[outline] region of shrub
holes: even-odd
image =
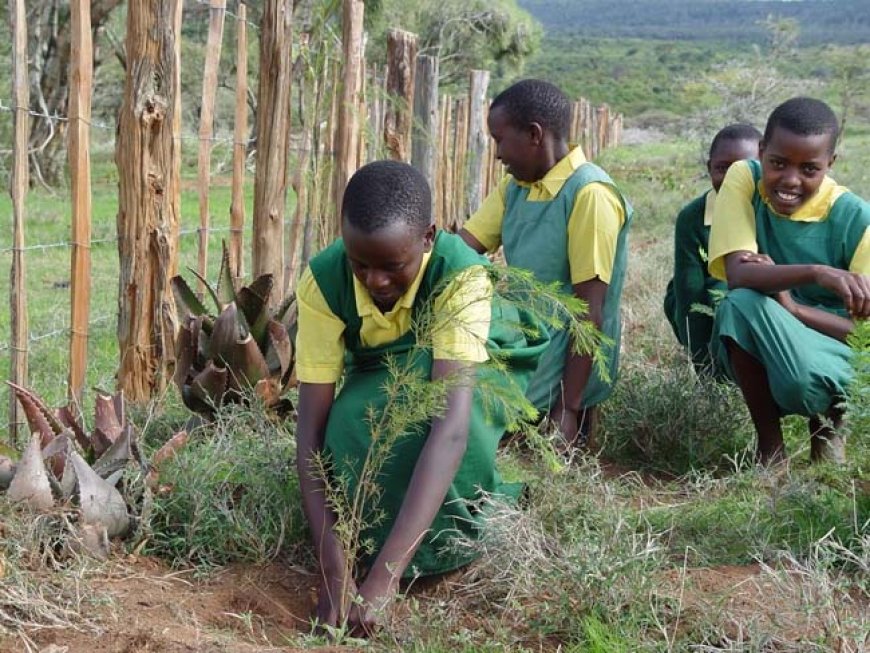
[[[602,420],[602,452],[607,458],[635,463],[669,473],[682,474],[694,469],[733,469],[736,460],[745,460],[753,431],[743,400],[737,388],[732,385],[697,376],[687,359],[653,364],[644,362],[623,367],[618,385],[612,397],[605,405]]]
[[[162,468],[160,478],[161,488],[155,496],[150,523],[149,552],[170,558],[174,564],[192,564],[208,567],[239,561],[261,563],[277,556],[305,539],[305,527],[294,466],[295,441],[289,424],[280,424],[267,419],[262,410],[227,405],[217,413],[215,423],[192,433],[188,446]]]

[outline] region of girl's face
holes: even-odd
[[[729,168],[734,162],[749,159],[757,159],[759,155],[759,144],[756,140],[732,139],[720,140],[707,163],[708,171],[713,188],[718,192]]]
[[[775,127],[768,141],[762,141],[760,148],[762,171],[762,184],[773,209],[781,215],[792,215],[815,194],[837,157],[832,151],[831,134],[799,135],[780,127]]]
[[[497,105],[488,112],[488,127],[496,147],[496,157],[506,166],[507,172],[519,181],[531,183],[540,179],[546,174],[548,168],[541,160],[543,150],[540,146],[543,137],[540,127],[535,123],[522,130],[510,122],[510,118],[505,110]]]
[[[424,253],[432,250],[436,228],[432,225],[422,231],[417,227],[403,223],[395,224],[367,233],[343,221],[342,234],[352,272],[369,293],[374,303],[383,314],[391,310],[414,281],[420,269]]]

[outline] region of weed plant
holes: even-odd
[[[660,361],[656,364],[635,361],[622,366],[619,385],[605,407],[602,419],[602,453],[606,458],[676,475],[699,469],[733,471],[735,461],[751,460],[752,429],[747,410],[739,392],[732,384],[717,381],[707,375],[697,376],[688,358],[673,358]]]
[[[301,513],[298,483],[293,467],[295,456],[295,441],[291,424],[272,422],[254,400],[251,408],[227,406],[218,411],[214,422],[192,432],[189,444],[161,468],[160,479],[161,488],[155,495],[145,551],[168,558],[176,565],[192,565],[207,568],[240,561],[262,563],[282,554],[305,555],[300,545],[305,539],[305,524]]]

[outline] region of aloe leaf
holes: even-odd
[[[170,283],[178,312],[184,317],[189,316],[199,316],[208,314],[207,309],[187,283],[179,274],[171,279]]]
[[[293,358],[293,346],[285,328],[281,323],[273,319],[268,322],[267,329],[267,342],[265,358],[270,375],[279,378],[283,377],[292,364]]]
[[[65,465],[71,446],[71,440],[72,430],[61,433],[57,436],[46,446],[42,448],[42,452],[43,460],[47,468],[56,479],[61,479],[63,476]]]
[[[88,436],[82,427],[72,406],[68,405],[57,409],[56,414],[57,418],[66,428],[71,430],[78,444],[86,454],[92,453],[92,444]]]
[[[100,393],[95,399],[95,419],[93,443],[94,452],[97,457],[101,456],[111,444],[117,440],[122,431],[123,425],[116,413],[117,407],[114,397]]]
[[[219,364],[229,365],[232,357],[232,350],[239,337],[238,314],[235,304],[231,303],[220,314],[215,321],[209,344],[209,351],[207,357]]]
[[[133,441],[135,436],[132,428],[129,424],[124,426],[119,436],[94,464],[93,469],[95,473],[104,478],[125,466],[130,461],[134,459],[133,452]]]
[[[219,312],[223,309],[224,305],[220,300],[218,295],[215,290],[208,281],[192,268],[188,267],[188,269],[197,279],[201,281],[208,291],[216,307],[216,312]]]
[[[181,390],[181,397],[184,404],[188,409],[207,418],[211,418],[214,412],[214,406],[210,405],[197,396],[190,385],[186,385]]]
[[[0,490],[4,490],[8,488],[16,472],[16,466],[12,459],[6,456],[0,456]]]
[[[23,409],[31,431],[39,434],[41,439],[41,446],[45,446],[57,435],[63,431],[63,426],[53,413],[35,393],[23,387],[7,381]]]
[[[236,301],[236,294],[232,276],[228,249],[225,241],[223,241],[221,263],[218,278],[216,294],[223,306]]]
[[[189,386],[194,395],[210,406],[217,406],[221,405],[228,383],[228,372],[226,368],[220,368],[215,365],[213,361],[209,361],[204,369],[193,378]]]
[[[261,379],[268,377],[268,368],[262,353],[253,338],[249,336],[243,340],[236,342],[232,348],[228,362],[229,374],[229,388],[237,390],[252,388]]]
[[[157,452],[153,455],[149,471],[146,478],[146,483],[150,488],[154,489],[158,486],[159,480],[160,467],[162,463],[175,457],[180,449],[186,446],[188,439],[188,432],[183,430],[177,433],[160,447]]]
[[[180,389],[184,386],[191,374],[191,369],[196,356],[196,351],[189,321],[180,327],[176,341],[176,362],[173,377],[174,382]]]
[[[93,469],[87,463],[79,454],[73,451],[70,456],[78,481],[79,503],[84,523],[104,525],[108,538],[124,535],[129,528],[130,521],[125,502],[119,491],[105,480]]]
[[[36,510],[47,510],[53,506],[54,501],[47,471],[42,459],[39,433],[33,433],[29,444],[22,456],[7,493],[9,500],[15,503],[21,502]]]

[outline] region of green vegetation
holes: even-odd
[[[870,20],[863,0],[838,0],[835,4],[825,0],[803,0],[799,2],[740,0],[634,0],[629,4],[604,0],[520,0],[521,6],[542,22],[546,30],[583,36],[682,40],[759,42],[766,34],[762,24],[770,16],[795,20],[806,27],[802,44],[833,43],[847,44],[866,43]]]

